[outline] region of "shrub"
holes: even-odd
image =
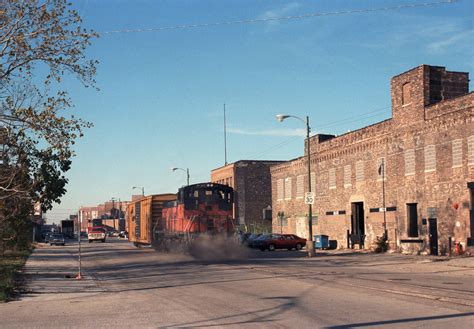
[[[374,252],[379,253],[383,253],[387,251],[388,249],[388,245],[387,241],[384,236],[380,237],[377,237],[376,240],[376,245],[374,251]]]

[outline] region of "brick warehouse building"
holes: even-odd
[[[241,228],[254,232],[267,232],[271,231],[272,225],[271,220],[272,216],[270,214],[269,219],[263,219],[263,210],[269,208],[270,212],[272,202],[270,166],[281,163],[283,161],[272,161],[264,160],[260,161],[254,160],[241,160],[216,169],[211,171],[211,182],[228,185],[234,188],[234,217]]]
[[[474,94],[469,92],[469,80],[468,73],[446,71],[444,67],[423,65],[391,78],[392,118],[364,128],[338,136],[318,135],[310,137],[311,148],[312,186],[316,196],[313,213],[313,234],[324,234],[337,241],[338,248],[347,247],[348,233],[354,237],[365,236],[364,248],[369,249],[384,232],[384,198],[387,233],[390,246],[401,251],[443,253],[447,252],[449,236],[463,245],[472,245],[474,234]],[[282,231],[307,236],[307,208],[302,198],[307,185],[306,157],[302,157],[271,167],[272,185],[273,231]],[[284,216],[274,216],[279,212],[284,212]]]

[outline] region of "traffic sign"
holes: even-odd
[[[306,192],[305,195],[305,199],[304,197],[305,204],[312,204],[310,205],[314,204],[315,197],[315,193],[313,192]]]

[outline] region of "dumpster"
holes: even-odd
[[[328,249],[329,247],[329,237],[326,235],[314,235],[315,247],[317,249]]]

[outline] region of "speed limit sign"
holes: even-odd
[[[306,204],[312,204],[310,205],[314,204],[315,194],[314,192],[306,192],[305,195],[305,199],[304,197],[305,203]]]

